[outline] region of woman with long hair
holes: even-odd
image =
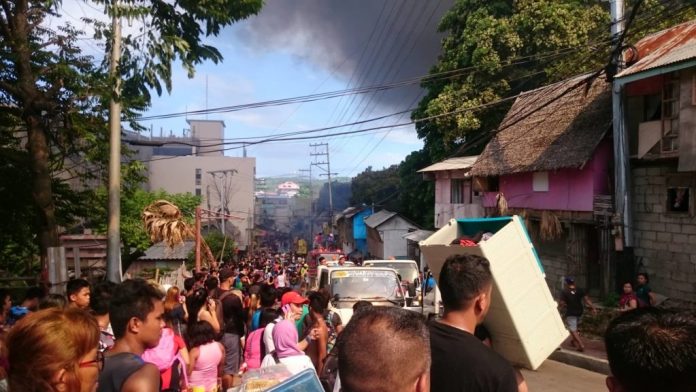
[[[172,321],[172,329],[180,336],[185,335],[183,330],[188,320],[188,310],[185,301],[185,297],[180,294],[180,289],[176,286],[172,286],[167,291],[164,303],[164,307],[165,313],[167,313]]]
[[[225,351],[223,345],[215,340],[216,333],[208,322],[204,321],[199,321],[189,325],[189,340],[190,350],[189,354],[190,360],[188,368],[189,378],[189,383],[192,387],[201,386],[205,388],[205,392],[217,392],[218,380],[223,373],[223,368],[225,355]]]
[[[40,392],[54,391],[77,392],[91,392],[96,391],[98,376],[104,362],[103,354],[98,352],[100,332],[97,322],[89,313],[79,309],[64,309],[51,308],[32,313],[18,321],[8,334],[7,345],[11,367],[9,375],[9,391]]]
[[[220,333],[221,327],[216,313],[217,303],[211,298],[209,298],[207,290],[204,288],[197,288],[187,299],[187,305],[189,313],[188,328],[190,328],[199,321],[206,321],[211,325],[216,335]]]

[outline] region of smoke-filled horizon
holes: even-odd
[[[391,82],[426,75],[435,63],[440,52],[442,34],[437,32],[437,27],[444,13],[451,7],[453,0],[407,0],[401,1],[379,0],[269,0],[258,16],[250,18],[237,33],[241,41],[254,50],[262,51],[270,49],[281,50],[331,73],[338,79],[345,81],[347,88],[385,84]],[[333,115],[334,123],[347,122],[370,116],[381,110],[400,110],[414,106],[423,91],[417,84],[410,87],[342,99]]]

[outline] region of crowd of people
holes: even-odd
[[[13,307],[8,291],[0,290],[2,333],[0,349],[0,390],[20,391],[115,392],[186,391],[195,386],[200,391],[225,391],[239,384],[243,372],[282,364],[291,375],[314,368],[325,390],[351,392],[410,391],[525,391],[525,381],[511,364],[491,348],[491,340],[480,327],[487,314],[491,302],[493,279],[487,259],[472,255],[449,256],[438,278],[445,315],[439,320],[426,321],[420,314],[397,307],[376,307],[365,301],[356,301],[352,318],[346,324],[332,308],[327,291],[307,291],[302,262],[281,255],[225,264],[221,268],[197,273],[183,282],[183,287],[161,287],[154,283],[136,279],[117,284],[102,281],[93,285],[81,278],[69,281],[65,295],[52,294],[45,297],[39,288],[28,289],[21,304]],[[605,338],[612,375],[606,379],[608,390],[632,392],[696,390],[696,318],[693,314],[652,307],[640,307],[624,312],[611,323]]]
[[[567,328],[571,336],[571,345],[577,350],[581,352],[585,349],[583,342],[580,336],[578,326],[586,306],[589,308],[593,314],[597,315],[597,310],[586,291],[582,288],[578,288],[573,277],[567,277],[564,279],[565,287],[558,300],[559,305],[564,315]],[[649,277],[647,273],[642,272],[637,274],[635,282],[626,281],[622,286],[622,293],[618,301],[618,312],[626,312],[640,308],[652,307],[656,305],[656,297],[649,285]]]

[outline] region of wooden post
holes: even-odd
[[[80,248],[78,247],[74,247],[73,249],[74,271],[74,277],[77,279],[81,278],[81,265],[80,252]]]
[[[65,285],[67,281],[67,270],[65,260],[65,247],[49,247],[47,251],[48,261],[48,274],[50,286],[50,292],[54,294],[65,294]]]
[[[195,227],[196,225],[195,232],[195,272],[200,272],[201,268],[201,209],[199,205],[195,210]]]

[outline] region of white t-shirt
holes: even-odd
[[[286,285],[286,281],[285,274],[280,273],[276,278],[276,287],[285,287]]]
[[[314,369],[313,363],[310,358],[306,355],[297,355],[278,359],[280,363],[284,364],[287,368],[293,375],[298,373],[306,369]],[[275,360],[272,355],[268,354],[264,358],[261,364],[261,368],[269,367],[276,365]]]
[[[275,326],[277,322],[282,321],[283,317],[279,317],[273,321],[267,324],[264,330],[263,340],[265,347],[265,353],[263,354],[268,354],[275,350],[273,339],[273,331]]]

